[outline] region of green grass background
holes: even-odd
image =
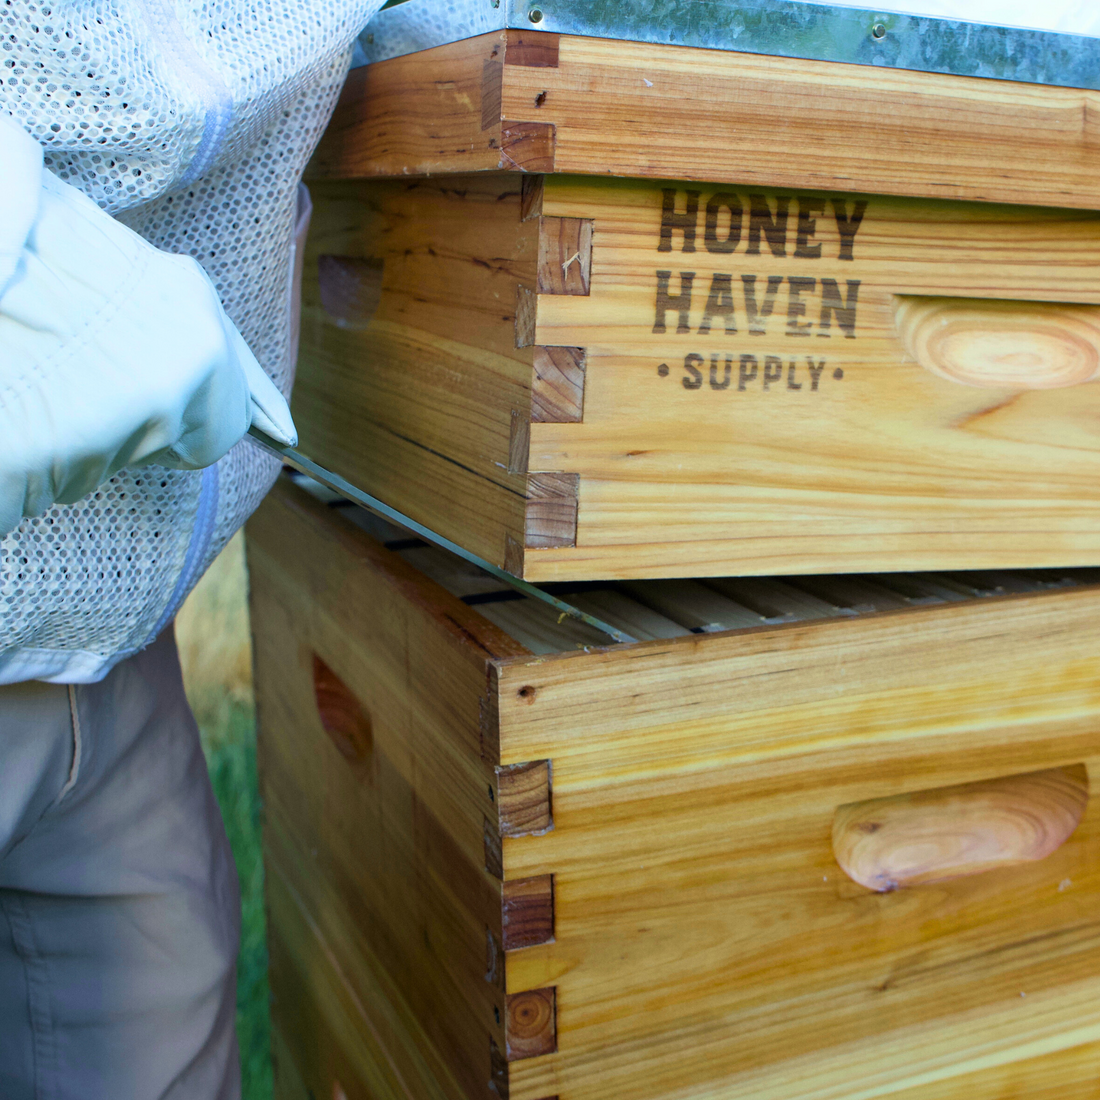
[[[251,652],[247,610],[247,577],[242,536],[237,535],[196,588],[179,614],[176,630],[187,691],[201,731],[209,770],[237,865],[242,897],[242,940],[238,965],[237,1026],[242,1061],[243,1100],[271,1100],[270,1020],[261,839],[261,808],[257,784],[255,711],[251,674]]]

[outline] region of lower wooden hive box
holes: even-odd
[[[904,575],[583,586],[569,598],[648,641],[613,646],[441,552],[284,483],[249,523],[279,1100],[545,1100],[716,1097],[797,1100],[1095,1098],[1100,1071],[1100,817],[1088,796],[1100,749],[1100,592],[1091,573]]]

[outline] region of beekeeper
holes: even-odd
[[[279,463],[242,436],[253,423],[278,440],[295,441],[287,402],[294,357],[294,260],[308,208],[299,177],[344,81],[354,36],[380,5],[380,0],[11,0],[0,8],[0,565],[0,1043],[1,1100],[227,1100],[240,1094],[233,1023],[239,910],[235,871],[184,695],[170,624],[187,592],[268,489]]]
[[[298,180],[345,77],[351,41],[382,0],[9,0],[0,7],[0,685],[0,1099],[20,1100],[226,1100],[240,1094],[233,1022],[238,903],[234,870],[181,684],[170,624],[188,590],[271,485],[278,463],[242,436],[252,423],[286,443],[295,439],[286,401],[294,359],[294,272],[309,206]],[[910,0],[878,8],[1089,32],[1099,20],[1092,0]],[[455,19],[491,0],[445,0]],[[414,0],[429,13],[444,0]]]

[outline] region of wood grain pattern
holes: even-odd
[[[507,170],[536,173],[553,172],[556,150],[556,133],[553,125],[547,122],[504,120],[501,127],[500,148],[500,166]]]
[[[506,63],[510,65],[520,65],[539,68],[557,68],[559,63],[560,35],[550,32],[518,32],[507,36]]]
[[[507,998],[507,1061],[511,1062],[551,1054],[557,1049],[556,1026],[556,991],[553,987],[509,994]]]
[[[1093,427],[1100,399],[1096,385],[1034,390],[964,386],[928,372],[910,356],[895,327],[899,296],[997,299],[1062,316],[1091,314],[1100,298],[1100,218],[1089,212],[818,194],[549,176],[544,180],[543,218],[593,218],[596,236],[589,296],[537,295],[534,345],[586,347],[585,423],[533,423],[530,469],[577,472],[583,501],[575,547],[529,549],[523,575],[539,581],[644,577],[1068,565],[1100,554],[1100,450]]]
[[[538,293],[581,295],[588,295],[590,288],[593,225],[591,219],[541,217],[540,222],[539,249],[537,275],[537,289]]]
[[[1100,849],[1100,819],[1091,803],[1070,840],[1044,861],[880,895],[849,882],[832,855],[831,828],[836,805],[1095,760],[1100,705],[1089,657],[1100,593],[1091,591],[962,603],[612,649],[602,653],[507,663],[500,670],[500,728],[503,759],[545,751],[553,759],[556,827],[541,852],[504,840],[505,877],[554,868],[556,942],[510,957],[508,981],[535,989],[552,977],[571,1013],[558,1020],[559,1050],[545,1065],[512,1065],[512,1096],[524,1099],[591,1088],[588,1067],[599,1061],[599,1096],[629,1091],[653,1097],[684,1088],[683,1061],[690,1050],[694,1096],[716,1089],[733,1098],[868,1098],[973,1073],[1013,1081],[995,1067],[1092,1041],[1100,1034],[1100,1016],[1090,1004],[1100,988],[1100,927],[1080,906],[1100,888],[1092,863]],[[609,1001],[601,961],[615,958],[615,1008]],[[662,973],[660,997],[648,976]],[[664,906],[675,895],[677,917]],[[685,934],[697,945],[685,955]]]
[[[1100,378],[1100,306],[1071,306],[1058,304],[919,297],[899,297],[895,315],[898,332],[909,354],[923,367],[938,376],[967,385],[1014,390],[1046,389],[1080,385]]]
[[[520,167],[535,171],[532,159],[501,156],[501,119],[533,122],[554,134],[554,155],[535,158],[558,172],[741,183],[767,187],[833,190],[1087,208],[1100,207],[1100,186],[1091,165],[1099,135],[1096,92],[815,61],[514,31],[498,33],[353,70],[332,124],[310,167],[315,179],[452,173]],[[498,64],[487,93],[482,93],[483,63]],[[532,64],[533,59],[554,57],[558,64]]]
[[[486,1052],[492,1034],[504,1048],[504,992],[485,981],[486,928],[502,939],[501,880],[485,870],[485,832],[500,837],[495,764],[482,759],[481,712],[492,658],[524,649],[468,607],[299,489],[284,486],[274,491],[248,526],[256,670],[264,728],[261,748],[268,862],[291,882],[321,941],[337,959],[346,985],[390,1056],[412,1059],[435,1086],[452,1097],[489,1097]],[[314,653],[355,696],[371,718],[373,744],[367,774],[352,768],[322,726],[315,699]],[[294,967],[317,997],[330,997],[309,976],[320,948],[297,944],[291,948],[307,952]],[[294,1029],[300,1002],[288,992],[275,1009],[284,1032]],[[407,695],[399,684],[422,682],[424,694]],[[309,1030],[294,1041],[300,1048],[319,1041]]]
[[[554,935],[553,875],[546,874],[531,878],[506,881],[503,885],[503,945],[505,950],[513,950],[552,942]]]
[[[1088,801],[1088,776],[1083,765],[1003,778],[839,807],[833,823],[833,847],[838,863],[853,880],[871,889],[882,892],[974,874],[1047,858],[1067,840],[1079,823]]]
[[[583,419],[583,409],[586,356],[584,348],[535,346],[533,353],[534,376],[533,380],[531,418],[533,422],[558,423],[580,423]]]
[[[367,176],[404,176],[412,161],[423,174],[452,171],[479,171],[499,168],[500,110],[483,128],[482,96],[494,97],[498,105],[502,94],[504,36],[490,35],[455,43],[432,51],[434,68],[427,87],[422,56],[410,55],[351,70],[332,118],[306,171],[310,179],[343,179]],[[497,62],[497,83],[484,87],[486,62]],[[440,71],[447,71],[446,79],[436,79]]]
[[[352,1100],[408,1100],[410,1093],[428,1100],[467,1100],[462,1085],[451,1076],[398,991],[372,970],[357,971],[354,984],[345,969],[347,940],[337,939],[335,949],[319,935],[318,926],[294,888],[296,879],[270,849],[265,849],[265,888],[268,907],[268,944],[272,990],[274,1095],[279,1100],[302,1100],[311,1090],[316,1097],[330,1096],[334,1078],[351,1091]],[[422,1040],[422,1054],[413,1035]]]
[[[542,472],[532,472],[528,479],[525,525],[525,546],[534,548],[567,547],[575,545],[577,537],[579,497],[579,480],[577,475]]]
[[[315,186],[315,228],[307,254],[302,348],[294,411],[307,454],[481,556],[533,581],[1077,565],[1100,555],[1100,449],[1094,429],[1099,390],[1094,383],[1047,389],[959,384],[921,366],[898,333],[897,315],[916,299],[980,299],[1003,313],[1060,317],[1062,337],[1034,327],[1032,344],[985,360],[1025,371],[1041,345],[1075,348],[1064,381],[1086,378],[1091,353],[1076,336],[1100,304],[1100,215],[1089,212],[662,182],[546,176],[527,190],[512,176],[468,175],[443,181],[331,183]],[[343,325],[322,307],[316,259],[322,255],[382,262],[383,280],[375,315],[366,327]],[[581,225],[595,233],[587,294],[537,293],[540,248],[545,280],[573,257]]]
[[[550,768],[549,761],[543,760],[498,767],[496,771],[500,828],[500,835],[515,837],[540,834],[553,828]]]
[[[556,172],[744,183],[801,190],[818,189],[1094,208],[1100,205],[1100,190],[1088,167],[1098,138],[1096,92],[833,63],[562,36],[556,70],[506,67],[502,109],[507,117],[531,117],[533,97],[546,92],[538,117],[554,124],[557,135]]]
[[[1084,1043],[1063,1049],[1039,1053],[1021,1059],[956,1076],[952,1076],[890,1094],[898,1100],[977,1100],[1093,1100],[1100,1075],[1100,1043]]]
[[[724,1097],[730,1100],[862,1100],[898,1094],[916,1100],[1042,1096],[1048,1080],[1074,1100],[1092,1096],[1100,1031],[1100,813],[1093,798],[1067,841],[1044,859],[880,894],[852,882],[834,858],[832,833],[837,807],[905,796],[1067,767],[1078,797],[1082,761],[1096,781],[1100,703],[1094,654],[1100,650],[1100,587],[979,598],[1006,577],[978,577],[959,601],[535,657],[506,647],[476,609],[414,580],[345,529],[347,520],[281,493],[266,503],[250,526],[269,850],[365,1008],[393,1065],[418,1051],[468,1098]],[[316,651],[372,712],[378,777],[370,800],[315,718],[311,653]],[[553,829],[540,836],[501,836],[497,769],[535,761],[553,768]],[[504,951],[503,898],[522,881],[553,876],[553,940]],[[520,1058],[510,999],[553,989],[555,1049]],[[311,970],[306,954],[275,995],[294,995],[299,1019],[338,1004]],[[300,1026],[295,1057],[310,1066],[324,1043]],[[484,872],[486,833],[499,841],[499,877]],[[322,1086],[361,1087],[342,1064]],[[526,1004],[524,1020],[547,1019],[546,1001]],[[276,1024],[285,1035],[296,1019],[277,1003]],[[278,916],[298,952],[299,924]],[[893,592],[897,578],[862,579]],[[766,592],[783,614],[785,590]]]
[[[526,483],[526,430],[531,414],[532,352],[514,347],[516,282],[535,283],[538,222],[519,223],[519,182],[505,177],[481,177],[457,187],[450,183],[337,183],[314,187],[316,201],[305,263],[301,342],[293,409],[303,452],[437,530],[480,516],[476,553],[502,564],[509,538],[523,544]],[[319,289],[319,256],[372,257],[384,263],[385,276],[374,316],[367,328],[339,325],[324,308]],[[525,435],[515,439],[517,420]]]

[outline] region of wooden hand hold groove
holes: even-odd
[[[840,806],[833,820],[833,849],[840,867],[858,883],[880,892],[968,875],[1045,858],[1061,846],[1078,826],[1088,801],[1088,778],[1084,765],[1066,767]]]
[[[353,765],[360,766],[369,764],[373,746],[373,736],[370,718],[356,697],[319,656],[313,655],[313,677],[315,698],[322,726],[340,753]]]
[[[895,324],[907,351],[927,370],[943,378],[970,386],[1024,390],[1067,387],[1100,378],[1100,306],[980,299],[898,296],[895,311]]]

